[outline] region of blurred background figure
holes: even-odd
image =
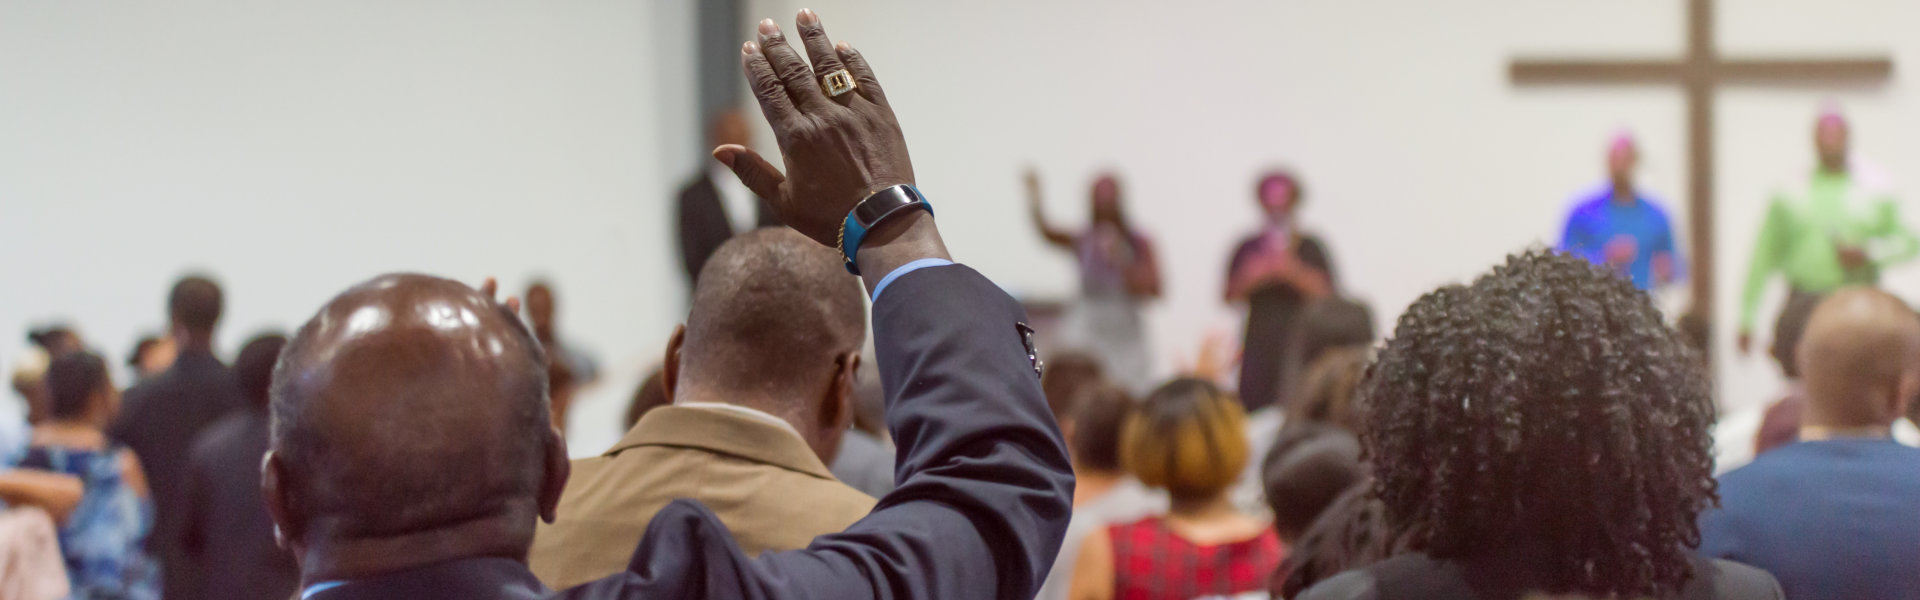
[[[47,391],[44,380],[45,369],[51,360],[83,348],[83,342],[75,331],[65,325],[54,325],[31,330],[27,337],[32,348],[16,367],[12,379],[15,390],[25,402],[25,417],[27,423],[39,423],[46,418]]]
[[[1910,567],[1920,561],[1920,522],[1911,517],[1920,510],[1920,450],[1894,441],[1891,429],[1920,391],[1920,320],[1909,306],[1890,294],[1862,286],[1835,291],[1811,312],[1795,354],[1803,384],[1804,418],[1799,441],[1773,450],[1719,478],[1719,507],[1700,516],[1701,555],[1738,561],[1764,569],[1778,579],[1787,599],[1920,598],[1920,572]]]
[[[1367,471],[1361,460],[1361,443],[1352,432],[1330,424],[1310,423],[1290,429],[1287,436],[1265,456],[1261,466],[1267,501],[1274,517],[1273,527],[1282,544],[1293,547],[1317,518],[1344,493],[1369,480]]]
[[[46,420],[34,427],[33,441],[20,467],[76,476],[84,483],[84,497],[60,529],[60,542],[75,599],[103,598],[145,600],[160,599],[159,572],[144,549],[153,526],[148,481],[136,452],[107,437],[106,428],[119,410],[120,395],[109,375],[106,362],[96,354],[78,350],[53,359],[47,370],[48,403]]]
[[[1898,200],[1883,177],[1858,164],[1849,156],[1850,130],[1846,118],[1831,108],[1820,115],[1813,134],[1818,163],[1805,182],[1777,190],[1771,198],[1754,247],[1740,301],[1738,347],[1743,353],[1749,348],[1762,294],[1775,274],[1785,277],[1790,296],[1823,294],[1847,285],[1878,283],[1882,270],[1920,255],[1920,239],[1902,219]]]
[[[1254,411],[1248,416],[1246,432],[1251,456],[1265,457],[1285,435],[1286,430],[1299,425],[1329,424],[1357,434],[1359,413],[1354,400],[1359,383],[1372,356],[1370,346],[1376,339],[1371,311],[1361,302],[1330,296],[1311,303],[1305,310],[1284,367],[1293,388],[1284,395],[1285,405],[1275,404]],[[1262,513],[1271,503],[1265,496],[1266,482],[1261,461],[1249,461],[1231,491],[1234,505],[1249,514]]]
[[[84,349],[84,342],[75,330],[65,325],[54,325],[29,331],[28,338],[31,343],[47,352],[51,358],[57,358],[66,354]]]
[[[587,387],[599,379],[598,363],[588,351],[572,344],[561,332],[557,320],[557,302],[552,284],[544,280],[536,279],[526,290],[522,298],[530,327],[547,352],[550,359],[565,366],[568,371],[571,383],[576,387]]]
[[[154,336],[148,335],[139,339],[129,357],[127,363],[132,370],[136,385],[167,370],[172,364],[177,355],[177,349],[171,337]]]
[[[679,252],[690,294],[703,266],[720,245],[735,235],[763,227],[780,225],[769,205],[750,190],[725,166],[714,160],[701,160],[702,170],[691,178],[680,190],[677,202]],[[730,109],[716,115],[710,127],[708,148],[731,144],[752,147],[752,139],[747,121],[738,109]]]
[[[630,430],[646,414],[654,409],[671,404],[671,398],[664,386],[662,379],[662,369],[655,366],[635,389],[629,400],[629,406],[623,417],[623,430]]]
[[[1052,226],[1045,217],[1039,173],[1030,169],[1024,176],[1033,222],[1044,240],[1052,246],[1075,253],[1080,276],[1080,296],[1070,308],[1060,339],[1064,349],[1091,352],[1102,364],[1110,380],[1131,390],[1144,391],[1155,375],[1144,319],[1141,314],[1143,303],[1161,296],[1161,276],[1151,239],[1127,220],[1117,176],[1107,172],[1098,176],[1091,187],[1089,202],[1090,223],[1083,231],[1071,232]]]
[[[1136,401],[1124,389],[1106,382],[1100,375],[1100,366],[1088,356],[1068,353],[1051,358],[1042,376],[1042,389],[1066,439],[1076,481],[1072,516],[1055,563],[1037,598],[1044,600],[1068,599],[1081,547],[1090,534],[1114,524],[1130,523],[1152,515],[1165,514],[1168,502],[1164,491],[1149,489],[1125,471],[1120,459],[1122,428],[1135,410]]]
[[[1803,384],[1799,364],[1799,350],[1810,316],[1826,295],[1799,294],[1791,297],[1779,315],[1774,328],[1770,354],[1777,364],[1784,379],[1784,389],[1779,398],[1767,407],[1754,442],[1754,456],[1799,440],[1806,409],[1805,388]]]
[[[1614,138],[1607,152],[1608,184],[1577,200],[1566,222],[1559,249],[1618,272],[1632,279],[1637,288],[1647,290],[1677,281],[1681,264],[1673,232],[1663,204],[1634,184],[1634,170],[1638,163],[1638,147],[1631,134],[1623,132]]]
[[[885,423],[885,398],[877,364],[871,357],[863,355],[852,400],[853,427],[842,436],[840,447],[828,467],[836,479],[870,496],[878,498],[892,491],[897,484],[894,478],[896,452]]]
[[[1270,524],[1235,509],[1226,493],[1248,459],[1244,414],[1237,400],[1210,383],[1194,379],[1177,379],[1157,389],[1129,415],[1122,428],[1120,459],[1127,470],[1149,487],[1166,490],[1170,498],[1168,513],[1094,531],[1084,540],[1075,568],[1070,597],[1076,600],[1134,599],[1165,600],[1234,595],[1265,589],[1269,576],[1283,558],[1284,550]]]
[[[1255,186],[1256,198],[1265,218],[1259,231],[1239,243],[1229,262],[1225,298],[1231,304],[1244,304],[1246,309],[1245,330],[1238,391],[1241,401],[1249,412],[1277,403],[1286,385],[1287,356],[1303,309],[1312,301],[1334,294],[1335,282],[1331,260],[1324,243],[1301,227],[1295,215],[1306,194],[1299,177],[1287,171],[1273,171],[1261,177]]]
[[[205,577],[193,598],[252,600],[282,600],[295,594],[301,576],[292,554],[278,546],[261,488],[260,462],[270,443],[269,403],[272,374],[287,338],[279,333],[257,336],[243,347],[232,366],[238,390],[245,404],[207,427],[194,442],[188,465],[187,500],[188,512],[183,529],[183,553]]]
[[[165,598],[188,598],[200,587],[200,574],[182,550],[183,530],[189,507],[186,493],[188,458],[195,439],[208,425],[243,405],[230,370],[214,353],[215,332],[224,310],[224,293],[218,284],[206,277],[195,275],[179,279],[170,291],[167,303],[171,333],[179,354],[169,369],[126,391],[125,408],[109,429],[109,436],[139,456],[152,489],[154,519],[149,551],[161,563]]]

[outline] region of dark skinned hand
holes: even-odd
[[[714,150],[715,158],[728,166],[755,194],[769,201],[783,222],[824,245],[835,246],[845,217],[862,200],[885,187],[916,182],[901,129],[882,89],[864,58],[848,44],[831,42],[815,13],[803,9],[795,20],[808,56],[801,57],[770,18],[758,24],[758,41],[744,44],[741,59],[751,88],[772,130],[785,163],[785,175],[752,150],[738,145],[723,145]],[[821,86],[821,77],[841,69],[849,70],[858,88],[830,99]]]

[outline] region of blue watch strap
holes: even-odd
[[[888,187],[873,194],[854,207],[844,219],[840,241],[840,250],[849,273],[860,275],[855,259],[860,246],[869,231],[888,218],[916,208],[925,210],[930,214],[934,213],[931,205],[914,185],[902,184]]]

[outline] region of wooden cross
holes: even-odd
[[[1565,60],[1517,59],[1510,65],[1510,77],[1515,84],[1586,84],[1667,85],[1678,84],[1684,91],[1687,107],[1689,183],[1688,200],[1690,214],[1692,305],[1706,324],[1713,324],[1715,259],[1713,254],[1714,212],[1713,196],[1714,168],[1713,131],[1714,92],[1720,84],[1836,84],[1885,83],[1892,71],[1891,59],[1875,57],[1820,59],[1764,58],[1739,59],[1721,57],[1714,48],[1713,0],[1688,0],[1687,53],[1678,59],[1620,60]]]

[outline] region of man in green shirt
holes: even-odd
[[[1920,253],[1920,239],[1899,220],[1898,204],[1887,188],[1868,182],[1848,166],[1848,123],[1836,112],[1827,112],[1818,119],[1814,136],[1820,164],[1803,190],[1782,190],[1774,194],[1758,237],[1742,297],[1738,346],[1743,354],[1749,349],[1758,306],[1767,284],[1776,272],[1784,275],[1792,294],[1822,294],[1847,285],[1876,283],[1882,268],[1908,260]]]

